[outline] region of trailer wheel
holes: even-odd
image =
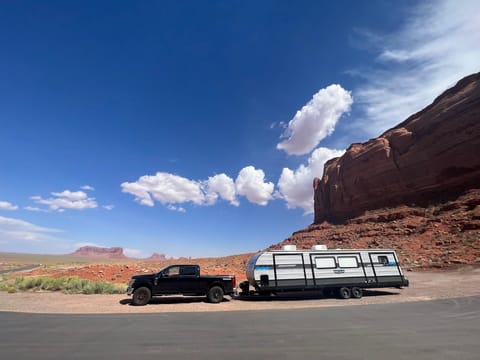
[[[214,286],[210,288],[208,292],[207,297],[208,302],[213,303],[219,303],[223,300],[224,294],[224,292],[222,288],[218,286]]]
[[[145,287],[140,287],[134,291],[132,300],[133,304],[133,305],[140,306],[146,305],[151,299],[151,292],[149,288]]]
[[[351,290],[349,288],[345,287],[340,287],[338,291],[338,294],[341,299],[349,299],[351,296]]]
[[[361,288],[355,287],[353,287],[351,291],[352,297],[355,298],[359,299],[363,296],[363,292]]]

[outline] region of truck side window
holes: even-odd
[[[170,276],[174,276],[179,275],[180,271],[180,270],[179,266],[173,266],[168,269],[167,275]]]
[[[180,268],[180,275],[191,276],[195,276],[197,273],[196,268],[193,266],[184,266]]]

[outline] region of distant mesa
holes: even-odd
[[[80,257],[96,258],[109,259],[128,259],[123,252],[123,248],[119,247],[112,247],[108,248],[92,246],[83,246],[78,249],[74,252],[70,254],[71,256]]]
[[[322,179],[314,178],[314,194],[315,224],[320,224],[324,221],[342,222],[365,213],[365,211],[401,205],[420,205],[440,201],[456,196],[470,189],[480,188],[480,73],[476,73],[461,80],[452,88],[440,95],[432,104],[376,138],[363,143],[352,144],[343,156],[328,161],[325,165]]]
[[[170,260],[170,257],[168,257],[164,254],[154,253],[149,257],[144,260],[151,261],[163,261]]]
[[[87,246],[83,246],[78,249],[74,252],[68,255],[71,255],[69,256],[101,259],[129,259],[134,260],[157,261],[164,261],[173,260],[173,258],[168,256],[164,254],[157,253],[153,253],[150,257],[143,259],[131,258],[126,256],[122,247],[108,247]]]

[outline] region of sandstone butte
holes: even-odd
[[[432,104],[376,138],[363,143],[353,143],[342,157],[332,159],[325,164],[323,178],[314,178],[314,206],[315,212],[314,223],[319,224],[325,220],[333,222],[340,222],[361,214],[368,210],[405,204],[427,204],[433,201],[447,200],[458,195],[467,190],[480,187],[480,72],[461,79],[454,87],[441,94]]]
[[[79,248],[74,252],[70,254],[71,256],[80,257],[96,258],[109,259],[127,259],[123,252],[123,248],[119,247],[113,247],[107,248],[92,246],[84,246]]]

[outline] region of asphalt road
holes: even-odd
[[[410,303],[293,310],[236,312],[176,313],[125,315],[49,315],[10,313],[0,313],[0,358],[5,359],[161,359],[347,359],[417,359],[473,359],[478,360],[480,356],[480,297],[466,298]]]
[[[32,265],[28,265],[20,267],[10,269],[0,270],[0,275],[14,272],[18,272],[32,270],[39,267],[39,265],[37,264],[30,264]]]

